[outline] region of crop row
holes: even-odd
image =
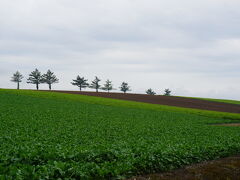
[[[54,179],[58,178],[79,179],[105,179],[109,178],[114,179],[120,179],[134,175],[145,173],[159,172],[181,167],[181,166],[202,161],[226,156],[240,152],[240,138],[239,127],[208,126],[209,123],[226,122],[231,122],[228,120],[210,118],[182,112],[172,112],[161,110],[153,110],[149,109],[99,104],[95,104],[91,101],[77,101],[66,95],[57,95],[53,99],[54,94],[40,92],[28,93],[19,91],[16,93],[0,90],[0,178],[15,179]],[[82,96],[83,99],[88,97]],[[104,101],[101,97],[99,100]]]

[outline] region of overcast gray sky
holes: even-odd
[[[159,94],[166,88],[170,88],[174,95],[211,97],[218,98],[240,99],[240,0],[234,0],[111,0],[0,0],[0,88],[15,88],[16,84],[9,81],[11,76],[17,69],[26,77],[20,87],[25,88],[35,88],[34,84],[26,84],[26,79],[29,73],[36,68],[43,72],[50,68],[60,78],[60,83],[53,86],[53,89],[61,89],[78,90],[78,88],[71,85],[70,81],[78,75],[83,76],[90,80],[97,76],[104,81],[108,78],[113,81],[114,87],[119,87],[122,81],[128,82],[134,93],[144,93],[146,89],[151,87]],[[48,85],[41,85],[40,89],[46,89]]]

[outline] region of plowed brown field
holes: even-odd
[[[230,104],[229,103],[213,102],[205,100],[181,97],[169,96],[152,95],[136,94],[111,93],[99,92],[98,93],[94,92],[90,92],[82,91],[83,92],[75,91],[53,91],[55,92],[86,95],[102,97],[109,98],[117,99],[134,101],[147,103],[165,105],[181,107],[198,109],[216,111],[225,112],[236,113],[240,113],[240,105]]]
[[[222,159],[205,162],[186,167],[182,169],[175,170],[170,172],[149,175],[143,176],[134,177],[128,180],[240,180],[240,156],[233,156],[235,157],[222,158]]]

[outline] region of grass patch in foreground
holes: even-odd
[[[29,91],[0,90],[0,178],[18,179],[45,179],[49,178],[92,179],[122,178],[143,173],[150,173],[169,170],[189,164],[231,155],[240,152],[240,127],[228,127],[210,126],[206,124],[232,122],[233,120],[210,118],[188,113],[163,106],[94,97],[75,95]]]

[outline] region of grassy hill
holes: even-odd
[[[185,165],[235,154],[240,152],[240,127],[209,126],[209,124],[240,121],[240,114],[224,113],[166,106],[96,97],[77,95],[21,90],[0,90],[0,178],[27,179],[67,178],[72,179],[102,179],[113,178],[120,179],[140,174],[164,171],[181,167]]]

